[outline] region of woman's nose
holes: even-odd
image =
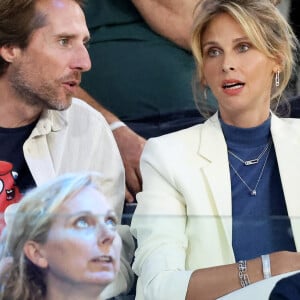
[[[115,238],[116,234],[116,231],[107,227],[107,226],[108,225],[100,223],[98,229],[98,235],[97,237],[98,245],[102,247],[105,246],[110,246],[113,242]]]
[[[236,69],[234,67],[227,65],[223,64],[222,69],[222,71],[226,73],[230,71],[234,71]]]
[[[227,53],[227,54],[228,55],[224,54],[224,57],[222,65],[222,71],[226,73],[230,71],[234,71],[235,69],[235,65],[234,58],[233,54],[231,54]]]

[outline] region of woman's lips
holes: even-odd
[[[243,89],[245,85],[246,84],[242,82],[237,80],[224,80],[222,84],[222,88],[225,94],[226,93],[227,95],[231,95],[231,96],[239,94]]]

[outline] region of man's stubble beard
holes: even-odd
[[[72,94],[67,92],[65,96],[67,100],[60,100],[57,90],[58,91],[60,83],[55,81],[51,83],[44,81],[43,83],[41,78],[40,84],[34,84],[38,81],[39,75],[37,72],[34,77],[33,74],[29,74],[21,68],[16,67],[12,66],[13,67],[10,73],[9,80],[11,86],[14,91],[19,99],[22,99],[23,102],[29,106],[35,107],[39,107],[48,109],[59,110],[59,111],[67,109],[71,103]],[[33,78],[35,80],[29,80]],[[68,103],[68,105],[65,104]]]

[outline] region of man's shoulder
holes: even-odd
[[[72,103],[68,110],[68,114],[72,116],[80,117],[81,116],[85,118],[88,117],[97,120],[106,124],[106,122],[103,116],[100,112],[96,110],[91,106],[82,100],[78,98],[72,98]]]
[[[72,103],[69,109],[74,111],[83,110],[84,112],[94,114],[95,112],[98,113],[95,109],[84,101],[78,98],[73,97],[72,99]]]
[[[86,103],[84,101],[77,98],[72,98],[72,103],[68,109],[61,111],[52,110],[52,119],[55,124],[67,124],[68,129],[76,130],[80,130],[91,131],[95,132],[95,129],[97,129],[97,132],[111,132],[110,128],[102,114]]]

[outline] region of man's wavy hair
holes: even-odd
[[[38,11],[36,8],[36,4],[41,0],[0,0],[0,47],[7,46],[17,46],[24,50],[27,46],[34,31],[46,25],[47,21],[47,15]],[[0,55],[0,76],[4,74],[10,62],[5,61]],[[84,0],[72,0],[78,3],[83,8]]]

